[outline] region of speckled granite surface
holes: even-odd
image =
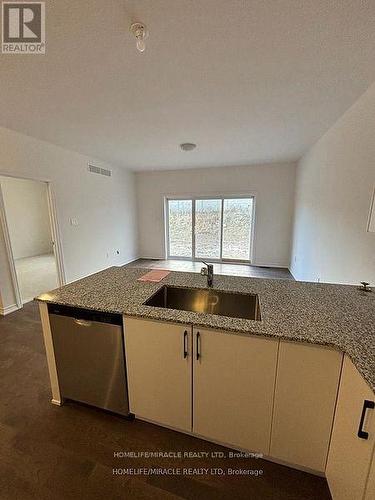
[[[332,346],[347,353],[371,387],[375,392],[375,292],[368,293],[359,291],[353,286],[305,283],[286,280],[275,280],[216,275],[214,279],[214,288],[222,290],[259,294],[262,321],[256,321],[146,306],[142,304],[163,285],[205,288],[207,279],[195,273],[173,272],[160,283],[150,283],[140,282],[136,279],[146,273],[146,269],[119,267],[113,267],[40,296],[38,300],[54,303],[159,320],[193,324],[198,326],[224,330],[240,333],[253,334]]]

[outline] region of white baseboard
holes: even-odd
[[[141,256],[136,259],[136,260],[140,259],[145,260],[166,260],[166,257],[164,256]],[[185,259],[188,260],[190,259]],[[172,258],[171,260],[173,260]]]
[[[121,266],[126,265],[136,261],[142,258],[138,256],[134,257],[133,257],[124,261],[123,262],[123,263],[119,265]]]
[[[261,263],[253,261],[251,264],[252,265],[256,267],[261,267],[278,268],[289,269],[289,265],[284,263]]]
[[[13,312],[14,312],[20,308],[16,305],[18,304],[12,304],[14,305],[6,306],[5,308],[1,308],[0,306],[0,315],[4,316]]]

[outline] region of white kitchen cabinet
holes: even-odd
[[[277,359],[278,341],[254,336],[244,336],[211,330],[193,328],[193,431],[198,435],[237,447],[268,454],[269,448],[275,375]]]
[[[331,441],[326,471],[327,480],[334,500],[366,500],[375,498],[373,494],[375,490],[373,477],[374,471],[370,469],[374,450],[375,436],[375,409],[371,408],[375,400],[373,392],[347,356],[345,356]],[[366,487],[370,475],[367,491]],[[362,414],[364,418],[362,423]]]
[[[335,350],[316,345],[292,342],[280,341],[279,354],[276,382],[273,421],[270,454],[273,458],[323,473],[325,469],[332,426],[342,363],[342,353]]]
[[[192,381],[191,342],[192,330],[191,326],[124,317],[124,330],[130,411],[139,417],[181,430],[191,431],[191,401]]]

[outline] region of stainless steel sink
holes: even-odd
[[[211,289],[182,288],[170,286],[163,286],[152,296],[143,305],[173,309],[213,314],[223,316],[255,320],[261,320],[261,318],[258,295],[254,294],[233,293]]]

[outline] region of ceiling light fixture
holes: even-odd
[[[146,47],[145,42],[149,35],[148,31],[145,25],[142,23],[137,22],[130,25],[130,32],[135,36],[136,40],[136,45],[139,52],[144,52]]]
[[[181,143],[180,146],[181,150],[186,151],[191,151],[195,149],[196,148],[196,144],[192,143]]]

